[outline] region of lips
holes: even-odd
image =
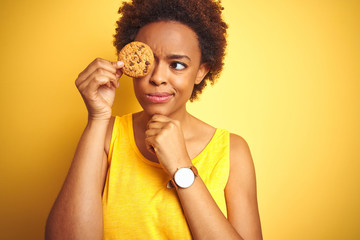
[[[175,94],[164,92],[155,92],[157,93],[152,93],[146,94],[147,99],[154,103],[164,103],[169,101],[174,95]]]

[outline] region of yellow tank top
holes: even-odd
[[[103,194],[104,239],[152,239],[156,240],[169,239],[192,239],[191,234],[183,213],[175,189],[167,189],[166,184],[170,180],[159,164],[148,160],[141,154],[135,143],[133,131],[132,113],[121,117],[116,117],[114,124],[108,158],[109,166]],[[192,160],[213,198],[226,217],[227,213],[224,191],[229,176],[229,132],[218,128],[211,140],[202,152]]]

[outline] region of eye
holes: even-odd
[[[170,65],[170,67],[176,70],[182,70],[186,68],[187,66],[187,65],[181,62],[172,62]]]

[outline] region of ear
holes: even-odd
[[[199,67],[195,81],[195,85],[200,84],[208,72],[209,72],[210,68],[208,64],[206,63],[202,63]]]

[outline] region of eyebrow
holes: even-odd
[[[190,57],[186,56],[188,55],[173,54],[172,55],[168,55],[167,58],[170,59],[181,59],[185,58],[189,60],[190,61],[191,61]]]

